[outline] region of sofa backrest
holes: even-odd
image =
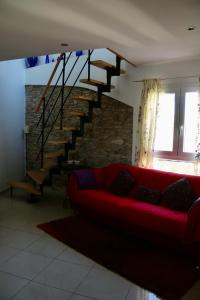
[[[133,166],[132,166],[125,164],[112,164],[104,168],[104,186],[107,187],[109,186],[119,173],[122,170],[128,170],[136,180],[136,184],[144,185],[145,186],[149,188],[160,190],[162,192],[167,186],[183,177],[188,179],[192,185],[193,191],[196,196],[200,196],[200,176],[197,176],[167,172],[153,169],[149,169]]]

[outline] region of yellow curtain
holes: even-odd
[[[156,79],[153,79],[144,81],[144,86],[141,99],[141,103],[139,116],[138,133],[138,140],[137,155],[136,164],[143,167],[150,168],[152,167],[153,159],[153,150],[156,130],[156,126],[158,109],[159,94],[161,91],[161,84],[160,80]]]

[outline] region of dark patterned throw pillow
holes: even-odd
[[[135,182],[135,180],[127,170],[122,170],[117,176],[112,183],[109,188],[109,190],[110,192],[120,196],[127,196],[133,186]]]
[[[160,204],[161,200],[161,192],[157,190],[151,189],[144,186],[139,186],[136,195],[136,199],[140,200],[141,201],[157,205]]]
[[[163,193],[162,198],[163,205],[173,210],[182,211],[188,211],[190,208],[195,199],[193,194],[192,187],[190,183],[186,178],[183,178],[173,183],[166,188]]]
[[[97,188],[98,185],[97,184],[96,177],[94,171],[91,169],[84,169],[82,170],[77,170],[73,172],[77,180],[79,188],[82,189],[93,189]]]

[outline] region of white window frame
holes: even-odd
[[[190,161],[194,160],[194,153],[184,152],[183,151],[184,123],[185,101],[185,93],[188,92],[195,92],[197,91],[197,87],[193,85],[185,85],[187,86],[179,87],[180,88],[168,86],[164,88],[164,93],[171,93],[175,94],[175,105],[174,126],[173,147],[172,151],[160,151],[154,150],[154,155],[155,157],[164,159],[173,160]]]

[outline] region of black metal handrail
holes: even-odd
[[[53,88],[48,98],[48,100],[46,100],[46,105],[44,106],[48,107],[50,101],[57,86],[61,76],[63,73],[63,69],[66,68],[66,67],[71,56],[73,52],[70,52],[70,53],[67,58],[67,59],[64,64],[64,66],[61,71]],[[41,114],[37,124],[36,123],[36,127],[38,127],[42,119],[43,114]]]
[[[62,86],[58,95],[55,101],[54,102],[52,107],[47,117],[46,121],[44,121],[44,126],[46,127],[48,123],[50,117],[53,113],[57,103],[58,103],[59,98],[62,92],[62,90],[63,86]],[[72,72],[73,72],[74,68],[76,65],[79,59],[79,56],[78,56],[75,61],[65,81],[64,82],[64,86],[65,86],[67,82],[70,77]],[[42,134],[42,133],[43,132],[41,132],[37,140],[38,143],[41,138]],[[46,107],[47,109],[47,104]]]
[[[65,66],[66,54],[64,54],[63,67],[62,77],[62,81],[61,96],[61,108],[64,100],[64,91],[65,75]],[[63,127],[63,115],[64,113],[63,108],[60,114],[60,129],[64,128]]]
[[[44,130],[47,125],[48,122],[50,117],[51,116],[58,101],[59,97],[62,92],[64,88],[62,84],[62,89],[61,89],[59,94],[50,111],[46,120],[45,122],[45,111],[46,111],[47,107],[47,103],[45,100],[44,103],[43,108],[44,110],[41,117],[42,123],[42,130],[39,136],[38,140],[38,142],[42,136],[42,141],[40,149],[36,159],[37,161],[41,153],[41,168],[43,165],[43,155],[44,147],[49,137],[60,114],[62,113],[63,109],[63,108],[69,97],[72,91],[84,69],[88,62],[89,67],[90,65],[90,58],[94,50],[89,50],[88,52],[88,56],[77,77],[70,89],[64,101],[62,99],[61,107],[58,112],[54,120],[51,125],[50,129],[47,134],[45,138],[44,135]],[[73,70],[78,61],[79,57],[80,56],[78,56],[69,73],[65,81],[63,81],[65,86],[67,82],[70,77]],[[90,73],[90,68],[88,68],[88,76]],[[62,73],[64,72],[64,68],[61,72]]]
[[[93,52],[93,49],[89,54],[87,59],[78,75],[74,83],[70,89],[70,90],[63,103],[63,107],[64,106],[70,95],[80,76],[82,72],[90,58],[90,57]],[[60,112],[62,108],[62,106],[58,113],[52,125],[50,130],[49,131],[49,132],[46,137],[44,141],[44,145],[43,146],[45,145],[48,138],[51,132],[52,131],[55,124],[59,116]]]
[[[49,119],[53,112],[55,107],[62,92],[62,86],[60,90],[60,91],[51,109],[45,122],[44,125],[45,127],[47,124]],[[71,73],[73,72],[74,68],[76,65],[80,57],[77,57],[76,60],[73,65],[65,81],[64,82],[64,86],[65,86],[67,82],[70,77]],[[39,136],[38,140],[38,142],[40,138]]]

